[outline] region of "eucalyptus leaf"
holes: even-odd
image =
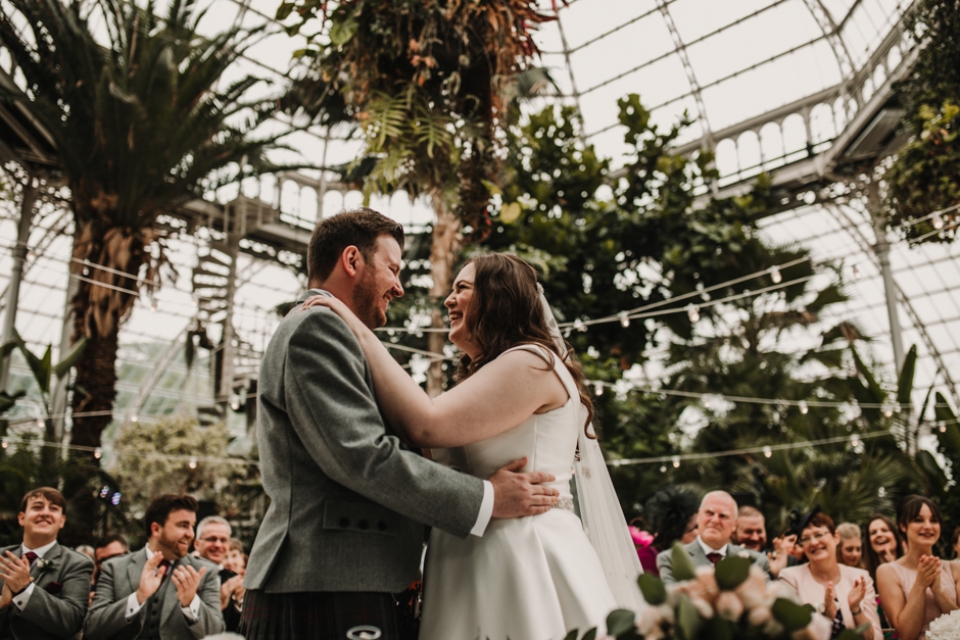
[[[810,609],[785,598],[778,598],[771,608],[771,612],[775,619],[783,625],[790,633],[804,628],[809,625],[812,618],[812,613]]]
[[[616,637],[627,632],[635,629],[635,613],[625,609],[616,609],[609,614],[606,621],[608,635]]]
[[[692,580],[696,577],[695,568],[689,554],[684,546],[678,542],[675,542],[671,551],[671,555],[673,574],[674,578],[678,581]]]
[[[578,640],[579,634],[579,633],[578,629],[574,629],[568,633],[564,638],[564,640]]]
[[[718,616],[714,617],[706,621],[703,631],[703,636],[712,640],[734,640],[735,636],[735,628],[734,624]]]
[[[595,640],[597,636],[597,628],[592,628],[586,632],[581,640]]]
[[[745,581],[749,575],[752,560],[749,558],[734,556],[729,556],[722,559],[716,564],[715,573],[715,577],[718,585],[721,590],[733,590]]]
[[[294,3],[288,2],[283,2],[278,8],[275,15],[275,19],[279,21],[285,20],[291,13],[294,8]]]
[[[645,601],[649,604],[655,606],[662,604],[666,601],[667,592],[664,583],[659,579],[651,574],[645,573],[638,576],[638,584]]]
[[[682,635],[685,640],[695,640],[704,622],[697,609],[686,595],[682,595],[677,608],[677,625]]]

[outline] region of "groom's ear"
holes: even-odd
[[[340,257],[340,263],[346,274],[353,278],[357,275],[359,267],[363,262],[363,256],[359,249],[354,245],[350,245],[343,250]]]

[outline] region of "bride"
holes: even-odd
[[[501,253],[471,257],[459,274],[446,301],[450,324],[450,340],[463,352],[457,373],[458,385],[432,400],[402,369],[371,330],[335,297],[312,298],[307,304],[328,306],[344,318],[358,339],[371,367],[378,404],[389,425],[411,445],[432,449],[439,460],[482,479],[510,461],[527,456],[528,470],[554,474],[561,499],[557,507],[542,515],[508,520],[492,520],[483,536],[461,539],[434,528],[428,545],[421,640],[525,639],[545,640],[562,638],[576,628],[581,634],[594,627],[603,632],[607,613],[621,605],[635,609],[643,604],[634,581],[640,571],[635,552],[600,561],[608,546],[633,549],[601,457],[588,429],[594,408],[584,390],[581,366],[568,353],[540,289],[533,268],[518,257]],[[611,535],[616,543],[602,544],[588,538],[575,511],[570,482],[578,450],[581,456],[590,451],[595,472],[580,475],[605,480],[608,486],[577,488],[581,513],[589,500],[607,511],[608,524],[591,520],[590,528]]]

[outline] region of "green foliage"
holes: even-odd
[[[960,204],[960,144],[956,138],[960,129],[960,103],[946,100],[938,110],[926,105],[920,106],[918,114],[923,126],[915,137],[898,151],[895,160],[885,174],[885,179],[888,184],[887,202],[891,212],[891,224],[897,225],[906,239],[917,241],[940,242],[952,242],[958,232],[954,221],[960,219],[960,215],[955,209],[932,218],[928,214]]]
[[[960,215],[956,210],[944,214],[939,221],[928,217],[932,212],[960,204],[960,148],[957,143],[958,116],[960,101],[960,4],[937,0],[917,0],[907,15],[907,29],[918,49],[917,57],[905,81],[898,85],[898,97],[904,108],[903,125],[912,138],[896,155],[884,178],[888,184],[887,203],[891,213],[889,222],[908,239],[932,242],[952,242],[956,237],[956,221]]]
[[[715,566],[715,577],[718,585],[721,590],[733,590],[745,581],[749,575],[752,564],[752,560],[748,558],[729,556],[719,561]]]
[[[689,555],[683,545],[676,541],[671,550],[671,558],[674,578],[679,581],[693,580],[696,577],[695,568]]]

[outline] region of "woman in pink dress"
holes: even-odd
[[[960,565],[940,560],[934,553],[934,547],[939,540],[941,532],[941,516],[938,508],[930,499],[915,495],[904,498],[898,511],[898,527],[906,539],[907,551],[900,559],[881,565],[877,570],[877,579],[880,596],[888,620],[898,632],[901,640],[923,639],[930,622],[942,615],[959,608],[957,593],[960,582]]]
[[[779,579],[791,587],[798,595],[801,602],[815,606],[834,626],[833,638],[845,628],[853,629],[863,624],[869,625],[862,635],[864,640],[882,640],[879,618],[873,604],[875,597],[873,581],[865,570],[840,564],[837,557],[837,549],[840,538],[832,519],[824,513],[815,512],[806,523],[802,523],[799,543],[808,559],[808,563],[782,569],[779,574]]]

